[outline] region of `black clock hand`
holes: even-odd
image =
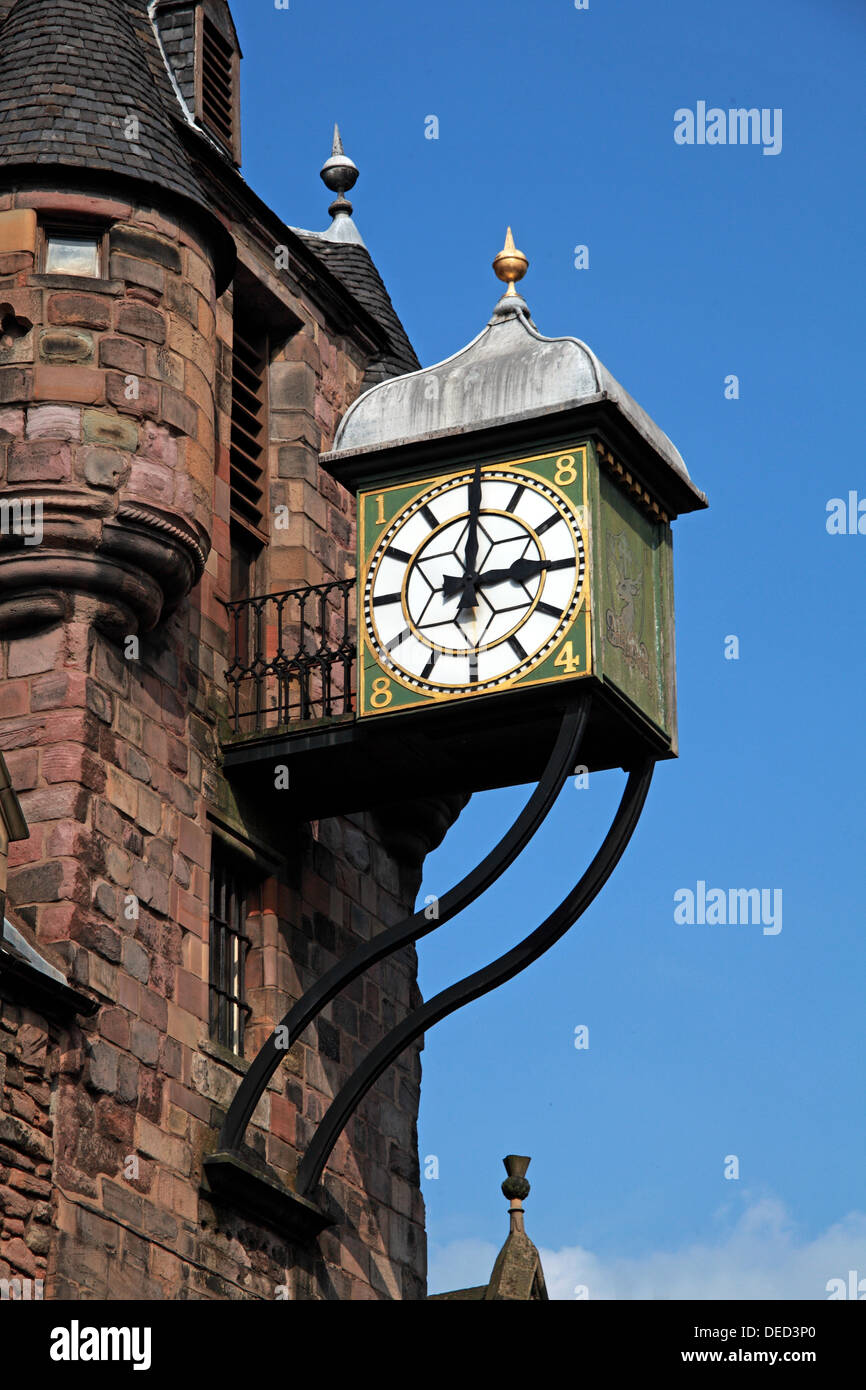
[[[489,571],[478,576],[473,583],[475,590],[508,581],[519,583],[535,577],[547,570],[572,567],[574,563],[570,558],[561,561],[533,560],[526,557],[516,560],[509,568]],[[466,580],[462,577],[447,577],[443,580],[443,598],[450,598],[464,587]]]
[[[477,607],[477,599],[475,582],[478,548],[478,530],[482,496],[480,460],[476,465],[473,477],[468,489],[469,525],[464,562],[464,574],[460,582],[463,593],[460,605],[461,609]]]

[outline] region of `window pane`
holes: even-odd
[[[247,906],[246,901],[247,884],[244,874],[222,856],[219,846],[215,843],[212,854],[210,933],[210,962],[209,981],[211,1038],[239,1055],[243,1055],[244,1029],[250,1008],[245,999],[245,957],[251,943],[246,933]]]
[[[79,237],[49,234],[47,238],[45,269],[46,273],[59,273],[82,276],[99,277],[99,240],[95,237]]]

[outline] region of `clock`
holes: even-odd
[[[586,675],[590,669],[589,569],[586,530],[587,449],[584,445],[569,451],[504,462],[471,461],[443,475],[359,494],[359,613],[361,665],[359,713],[364,717]]]

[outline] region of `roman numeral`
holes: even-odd
[[[525,660],[527,655],[525,650],[519,641],[516,636],[512,635],[508,640],[508,644],[520,660]]]
[[[390,546],[385,552],[385,556],[399,561],[408,563],[411,558],[410,554],[394,546]]]
[[[388,651],[391,652],[395,650],[405,641],[412,636],[411,629],[407,628],[400,633],[385,644]]]
[[[521,496],[525,490],[523,485],[518,485],[505,510],[510,513],[514,513],[519,503]]]
[[[373,606],[377,607],[401,601],[401,592],[376,597],[373,601]]]
[[[559,513],[550,517],[536,529],[536,535],[540,536],[544,534],[563,519]]]
[[[421,508],[421,514],[431,529],[436,529],[439,525],[438,519],[432,511],[429,506],[425,505]]]
[[[426,680],[430,677],[437,661],[439,653],[432,652],[428,661],[421,674],[421,679]]]
[[[477,651],[470,651],[469,656],[469,679],[470,683],[474,683],[478,681],[478,655]]]
[[[539,602],[536,606],[536,611],[540,612],[549,616],[560,618],[562,615],[560,609],[550,604],[543,602]]]

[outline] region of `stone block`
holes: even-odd
[[[196,439],[198,433],[198,412],[195,405],[183,395],[170,386],[164,386],[163,391],[162,414],[165,421],[184,434]]]
[[[118,769],[110,766],[107,770],[107,780],[106,793],[109,800],[119,811],[133,819],[137,815],[138,795],[138,788],[135,782]]]
[[[186,263],[185,278],[206,300],[210,300],[214,292],[214,277],[211,268],[198,256],[190,250],[186,251]]]
[[[133,422],[122,419],[115,415],[93,410],[86,410],[83,414],[83,435],[85,443],[102,445],[134,452],[138,444],[138,426]]]
[[[3,1242],[2,1251],[2,1258],[15,1269],[30,1277],[38,1277],[39,1269],[36,1257],[19,1236],[7,1242]]]
[[[38,352],[41,359],[49,364],[81,363],[92,361],[94,353],[94,340],[92,334],[84,330],[70,328],[44,329],[39,336]]]
[[[7,673],[11,677],[33,675],[53,670],[60,662],[65,650],[65,635],[62,626],[30,636],[10,640]]]
[[[52,787],[42,789],[22,794],[21,801],[26,820],[31,823],[63,819],[69,817],[83,822],[86,818],[89,801],[89,793],[74,784],[58,784]]]
[[[316,375],[312,368],[301,362],[272,363],[269,376],[269,402],[272,410],[291,410],[300,409],[313,414],[316,406]]]
[[[107,372],[105,382],[106,401],[122,413],[138,416],[153,416],[159,414],[159,389],[154,383],[140,378],[134,372],[123,375],[113,372]]]
[[[119,334],[143,339],[161,344],[166,341],[166,327],[164,317],[153,308],[139,303],[127,301],[120,308],[117,315],[116,329]]]
[[[169,1001],[168,1006],[168,1031],[171,1037],[188,1047],[194,1049],[198,1047],[200,1034],[200,1024],[198,1020]]]
[[[139,453],[141,457],[156,461],[172,469],[176,468],[178,460],[178,442],[168,429],[151,421],[146,421],[142,427]]]
[[[70,406],[44,405],[30,408],[27,413],[26,433],[28,438],[57,438],[75,441],[80,438],[82,414],[81,410]]]
[[[120,1056],[118,1066],[118,1077],[116,1095],[118,1101],[125,1104],[134,1103],[138,1097],[139,1087],[140,1063],[135,1059],[125,1053]]]
[[[45,1162],[50,1162],[52,1157],[52,1147],[49,1138],[40,1131],[6,1112],[0,1112],[0,1142],[12,1149],[18,1151],[31,1158]]]
[[[165,287],[165,270],[161,266],[123,254],[113,252],[110,257],[110,273],[112,278],[150,289],[156,294],[162,295]]]
[[[190,1170],[190,1156],[188,1146],[180,1140],[163,1132],[144,1118],[139,1117],[136,1125],[137,1145],[141,1153],[158,1161],[178,1172],[188,1174]]]
[[[169,276],[166,283],[165,300],[167,305],[192,323],[197,321],[197,309],[198,297],[194,289],[181,279],[175,276]]]
[[[146,350],[144,346],[122,337],[103,337],[99,347],[99,361],[101,366],[115,368],[125,373],[130,373],[142,376],[146,374]]]
[[[37,218],[34,209],[24,208],[5,211],[0,214],[0,254],[23,252],[35,253],[37,234]]]
[[[47,321],[52,324],[101,329],[107,329],[110,324],[111,302],[107,297],[90,294],[70,292],[61,292],[49,296],[48,303]]]
[[[158,1060],[159,1050],[159,1035],[155,1027],[141,1020],[137,1020],[132,1023],[130,1038],[130,1050],[144,1065],[155,1066]]]
[[[109,238],[111,251],[155,262],[178,275],[181,270],[181,256],[177,247],[153,234],[128,225],[116,225],[111,229]]]
[[[33,371],[17,367],[0,367],[0,406],[16,402],[23,402],[31,400],[33,396]]]
[[[7,482],[12,483],[35,482],[66,482],[72,479],[72,456],[68,443],[52,439],[30,441],[18,441],[9,448],[7,471]]]
[[[151,345],[149,351],[150,355],[149,374],[170,385],[177,390],[182,390],[184,383],[184,359],[166,347]]]
[[[160,833],[162,822],[163,804],[160,796],[143,786],[139,790],[139,806],[137,818],[138,824],[149,834],[154,835]]]
[[[84,479],[92,487],[115,489],[128,477],[130,466],[130,455],[106,448],[93,447],[82,451]]]
[[[148,954],[138,942],[125,937],[122,948],[122,959],[124,967],[135,979],[143,983],[147,982],[150,972],[150,962]]]
[[[25,421],[24,410],[20,407],[9,407],[0,410],[0,440],[21,437],[24,433]]]
[[[114,921],[117,916],[117,898],[116,891],[107,883],[98,883],[95,891],[93,900],[95,908],[110,920]]]
[[[52,366],[38,363],[35,372],[33,398],[42,401],[76,402],[85,405],[101,404],[105,399],[105,382],[103,373],[95,369],[74,365]]]
[[[135,498],[156,505],[170,506],[174,496],[174,474],[167,468],[162,465],[136,457],[132,462],[129,476],[123,489],[124,497],[131,499]]]
[[[92,1090],[112,1094],[116,1091],[118,1068],[118,1054],[114,1047],[100,1041],[89,1042],[89,1061],[87,1083]]]
[[[315,486],[318,478],[318,465],[316,452],[302,444],[283,444],[277,450],[278,474],[280,478],[301,479]]]

